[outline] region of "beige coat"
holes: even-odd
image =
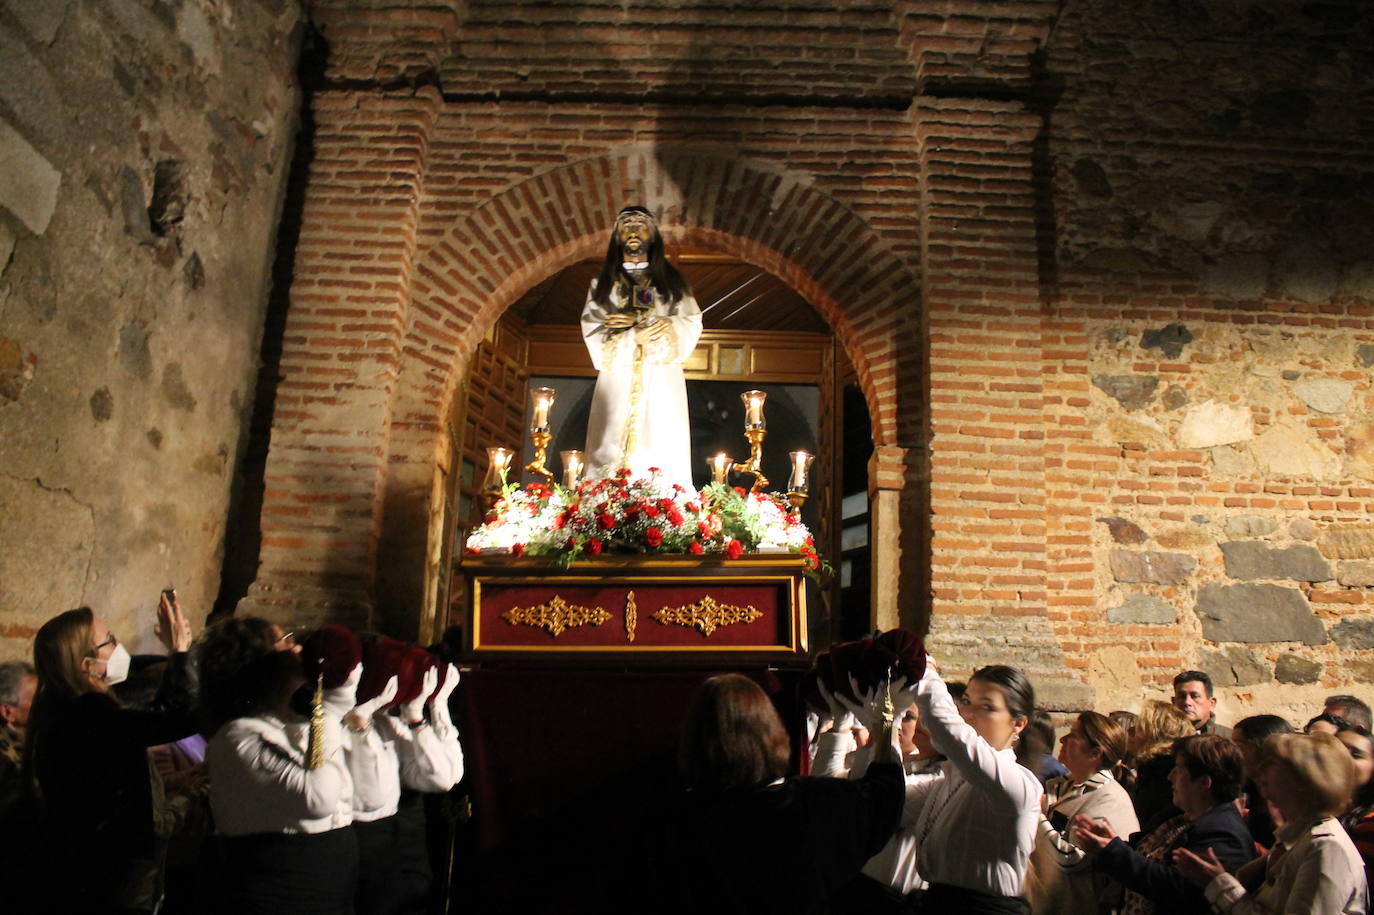
[[[1073,785],[1067,777],[1052,779],[1046,784],[1047,816],[1041,818],[1035,846],[1030,859],[1026,885],[1026,897],[1035,915],[1091,915],[1110,911],[1112,906],[1102,900],[1112,884],[1109,878],[1092,870],[1090,861],[1069,839],[1069,829],[1066,825],[1062,833],[1054,828],[1050,821],[1069,823],[1075,815],[1105,818],[1115,832],[1124,838],[1140,829],[1130,797],[1107,770],[1096,773],[1080,785]]]

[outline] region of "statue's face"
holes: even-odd
[[[620,216],[617,221],[616,231],[623,250],[627,255],[636,256],[646,252],[653,235],[653,221],[647,216],[637,212],[630,212]]]

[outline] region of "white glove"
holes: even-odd
[[[875,734],[879,732],[886,721],[885,700],[890,697],[894,711],[894,721],[896,712],[909,706],[913,700],[914,690],[908,690],[905,676],[891,682],[885,692],[880,685],[861,693],[854,678],[850,675],[851,689],[864,700],[859,705],[842,696],[837,698],[850,707],[862,725]]]
[[[351,710],[356,703],[356,691],[362,675],[362,664],[357,664],[350,672],[344,683],[337,687],[325,690],[323,694],[323,704],[335,720],[339,720]]]
[[[430,712],[431,720],[436,724],[448,728],[452,728],[451,716],[449,706],[449,698],[458,684],[460,676],[457,666],[449,662],[443,684],[430,702]]]
[[[398,691],[399,685],[398,677],[393,676],[387,682],[380,693],[373,698],[357,704],[348,715],[346,720],[350,727],[356,731],[366,730],[371,724],[372,718],[375,713],[394,699]]]
[[[833,721],[833,731],[850,731],[857,725],[857,719],[851,707],[844,702],[842,697],[834,695],[823,682],[818,682],[817,686],[830,711],[830,716]]]
[[[404,721],[408,724],[414,724],[424,720],[424,706],[430,694],[434,692],[438,682],[438,667],[429,667],[425,672],[419,694],[411,701],[402,706],[402,714]]]

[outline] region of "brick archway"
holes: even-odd
[[[882,488],[900,489],[907,475],[902,466],[907,451],[923,441],[926,412],[919,280],[879,234],[840,203],[809,186],[805,178],[753,163],[686,152],[636,149],[559,167],[508,188],[422,246],[415,265],[410,312],[394,403],[379,565],[378,609],[399,625],[427,594],[413,572],[424,567],[437,517],[432,473],[446,420],[477,342],[509,305],[540,280],[572,263],[602,253],[613,214],[627,202],[642,202],[657,214],[668,243],[704,246],[730,254],[775,274],[809,300],[833,329],[854,365],[870,409]]]

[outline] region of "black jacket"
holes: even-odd
[[[1136,851],[1136,847],[1147,834],[1143,832],[1132,836],[1130,845],[1118,838],[1112,841],[1095,859],[1094,867],[1153,902],[1158,912],[1206,914],[1211,910],[1201,889],[1186,881],[1181,872],[1171,863],[1151,861]],[[1229,801],[1214,807],[1188,825],[1175,841],[1173,848],[1182,847],[1201,855],[1211,847],[1223,865],[1230,871],[1255,857],[1253,840],[1234,803]]]

